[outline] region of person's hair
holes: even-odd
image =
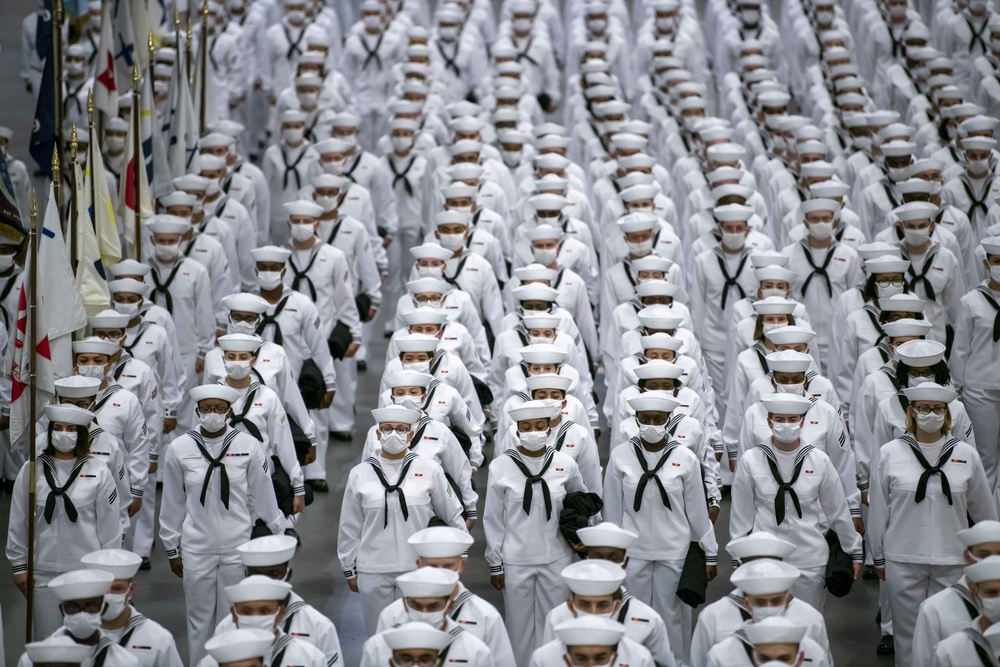
[[[757,314],[753,334],[753,341],[761,341],[763,338],[763,314]],[[787,325],[793,327],[796,323],[793,315],[790,313],[786,315]]]
[[[905,417],[905,432],[911,434],[915,434],[916,430],[916,425],[915,421],[910,413],[909,409],[907,409]],[[945,419],[942,428],[942,434],[950,432],[952,425],[952,416],[951,416],[950,407],[945,414]]]
[[[943,360],[930,367],[934,372],[934,382],[942,386],[945,386],[950,383],[951,379],[950,371],[946,362]],[[898,386],[905,388],[908,384],[910,367],[902,361],[898,361],[896,367],[896,378]]]
[[[90,434],[88,426],[76,425],[76,431],[78,435],[76,447],[74,448],[73,453],[76,458],[80,458],[89,454],[90,448]],[[48,443],[43,453],[50,455],[54,455],[56,451],[54,447],[51,443],[54,425],[51,421],[47,427]]]

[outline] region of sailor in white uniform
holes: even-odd
[[[24,667],[35,665],[58,664],[73,667],[79,667],[87,664],[91,657],[92,647],[85,644],[79,644],[69,637],[63,636],[51,636],[42,640],[29,643],[25,645],[25,652],[20,659],[18,665]]]
[[[219,667],[241,667],[246,664],[261,665],[269,664],[265,659],[270,656],[274,641],[274,633],[258,629],[236,629],[214,636],[206,644],[206,651],[209,655],[204,659]]]
[[[648,649],[627,637],[625,627],[611,619],[591,616],[580,616],[563,622],[554,628],[555,639],[535,650],[527,667],[545,667],[562,664],[568,667],[586,667],[603,664],[618,667],[652,667],[656,664]]]
[[[930,664],[934,667],[960,667],[966,665],[976,666],[989,663],[989,658],[995,658],[997,654],[994,644],[998,643],[1000,627],[996,625],[1000,619],[1000,556],[990,556],[983,560],[969,565],[965,569],[964,579],[968,582],[969,591],[980,612],[971,622],[939,642],[934,649],[933,659]]]
[[[710,651],[706,663],[706,667],[750,667],[754,665],[807,664],[817,667],[832,667],[826,650],[807,636],[807,627],[799,621],[783,617],[773,617],[754,622],[748,621],[732,636],[715,645]]]
[[[394,665],[440,665],[439,658],[447,655],[448,648],[455,638],[452,633],[442,631],[425,622],[414,622],[410,621],[381,633],[377,636],[385,650],[385,654],[379,655],[379,660],[365,659],[368,654],[363,657],[360,667],[380,667],[385,664]]]

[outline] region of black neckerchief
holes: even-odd
[[[144,616],[133,608],[131,614],[128,624],[125,626],[124,631],[121,637],[118,641],[118,645],[127,649],[127,644],[133,634],[138,627],[147,620]]]
[[[635,495],[633,501],[633,511],[637,513],[641,510],[643,496],[646,486],[650,480],[654,481],[658,489],[661,501],[668,510],[672,511],[670,499],[661,479],[657,474],[666,464],[673,450],[681,445],[675,441],[669,441],[661,452],[660,456],[653,468],[650,469],[638,436],[635,436],[631,441],[638,463],[643,472],[637,483]]]
[[[288,263],[294,274],[291,286],[292,290],[302,292],[300,288],[302,281],[305,281],[309,290],[310,299],[315,303],[317,300],[317,292],[313,280],[308,274],[314,265],[320,253],[322,243],[315,243],[310,250],[310,256],[307,264],[304,269],[300,270],[296,264],[295,259],[295,251],[288,257]]]
[[[908,288],[914,292],[918,283],[923,285],[928,299],[932,301],[936,301],[936,295],[933,286],[927,276],[932,267],[933,261],[940,246],[932,244],[925,256],[924,264],[920,273],[916,273],[912,260],[907,270],[910,277]]]
[[[154,284],[151,294],[152,300],[156,303],[158,294],[163,295],[163,305],[172,316],[173,312],[173,300],[169,289],[177,275],[183,263],[183,260],[177,262],[176,266],[172,269],[166,281],[161,283],[159,276],[159,271],[157,267],[151,264],[151,274]]]
[[[223,461],[231,445],[238,435],[238,431],[233,430],[226,434],[223,440],[223,446],[218,457],[213,457],[208,451],[202,434],[195,429],[187,433],[194,441],[203,457],[209,464],[204,479],[200,496],[201,505],[205,506],[208,489],[214,469],[219,468],[221,489],[221,500],[225,509],[229,510],[230,494],[230,483],[228,473]]]
[[[237,414],[235,410],[233,416],[229,422],[230,426],[234,428],[241,427],[259,442],[263,443],[263,439],[262,434],[259,428],[247,415],[251,411],[256,393],[259,387],[258,383],[252,383],[249,388],[245,397],[242,410]]]
[[[410,452],[404,458],[398,481],[394,484],[389,484],[379,461],[376,457],[369,457],[366,462],[372,466],[378,480],[384,489],[384,530],[388,525],[389,509],[388,502],[390,493],[397,494],[404,523],[408,520],[409,513],[402,485],[411,466],[417,455]]]
[[[990,306],[993,308],[996,313],[993,324],[992,331],[992,339],[994,343],[1000,341],[1000,306],[986,285],[979,285],[977,289]]]
[[[950,483],[946,474],[942,468],[949,462],[952,452],[959,441],[956,437],[946,441],[935,464],[931,465],[923,455],[916,440],[911,435],[904,435],[899,438],[909,446],[923,470],[918,480],[914,501],[918,504],[925,499],[928,482],[933,475],[940,475],[943,495],[947,498],[949,505],[954,505],[953,501]]]
[[[42,467],[45,481],[51,489],[46,501],[43,513],[46,523],[51,524],[55,509],[57,498],[62,497],[65,511],[71,523],[76,523],[78,518],[78,512],[68,493],[69,489],[81,473],[85,463],[92,457],[88,456],[80,457],[72,469],[65,483],[61,486],[56,482],[55,473],[55,464],[51,456],[46,453],[39,457],[43,463]]]
[[[305,26],[302,27],[296,40],[293,40],[289,29],[282,23],[282,29],[289,45],[289,47],[286,53],[286,58],[290,61],[297,59],[297,57],[303,55],[300,46],[305,36],[306,30]]]
[[[814,263],[809,246],[803,241],[802,243],[803,255],[812,270],[806,278],[802,286],[801,291],[803,298],[806,296],[807,290],[813,278],[818,275],[825,281],[828,295],[831,299],[833,295],[832,283],[827,270],[834,257],[838,243],[833,243],[827,250],[827,254],[822,264],[818,266]]]
[[[723,287],[721,305],[721,309],[725,311],[728,295],[731,288],[735,287],[738,291],[741,299],[746,297],[746,293],[742,286],[738,281],[746,265],[750,255],[744,250],[736,272],[735,276],[730,276],[727,267],[727,263],[722,254],[721,249],[716,252],[718,264],[725,280]]]
[[[551,520],[552,510],[552,501],[549,487],[544,475],[551,465],[554,455],[554,450],[549,449],[545,452],[542,465],[538,474],[533,474],[524,461],[522,455],[514,449],[509,449],[504,453],[510,457],[516,466],[526,478],[522,506],[525,514],[530,516],[533,496],[533,486],[539,483],[541,487],[546,513],[546,521]]]
[[[283,297],[276,306],[273,314],[263,313],[256,329],[256,335],[263,337],[263,330],[269,325],[273,325],[275,329],[273,342],[278,345],[283,345],[283,336],[280,324],[277,320],[284,308],[291,295],[290,294]]]
[[[805,457],[812,451],[813,447],[809,445],[802,445],[797,452],[791,477],[789,481],[784,481],[777,466],[775,455],[770,446],[760,446],[764,453],[771,473],[778,486],[778,490],[774,500],[776,525],[781,525],[785,518],[785,495],[788,494],[799,518],[802,518],[801,506],[794,486],[801,472]]]
[[[283,178],[283,189],[287,189],[290,175],[294,175],[297,190],[302,188],[300,173],[296,170],[299,164],[307,152],[308,146],[303,144],[300,153],[291,164],[289,164],[283,147],[279,145],[278,153],[281,157],[282,163],[284,167]]]
[[[392,157],[386,160],[387,163],[393,175],[392,186],[394,189],[398,182],[402,180],[404,189],[411,198],[414,194],[412,186],[406,176],[418,157],[415,154],[401,171],[397,170]]]
[[[361,70],[366,70],[371,62],[374,61],[379,71],[383,70],[383,64],[380,56],[378,52],[381,46],[386,33],[384,28],[379,34],[379,36],[373,48],[369,48],[363,33],[359,35],[359,42],[364,50],[366,55],[361,65]]]

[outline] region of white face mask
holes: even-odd
[[[305,132],[304,128],[286,128],[281,131],[283,141],[288,145],[296,145],[303,141]]]
[[[458,35],[458,30],[457,26],[439,26],[438,33],[440,38],[445,41],[453,41]]]
[[[414,146],[414,137],[404,136],[390,136],[390,142],[394,150],[396,153],[405,154]]]
[[[787,290],[782,289],[778,288],[762,288],[760,291],[761,300],[770,297],[779,297],[784,298],[787,294]],[[765,324],[764,323],[765,331],[767,331],[766,327],[769,325]],[[779,324],[776,326],[784,326]]]
[[[797,383],[785,384],[775,383],[776,393],[802,395],[804,394],[804,383]]]
[[[762,333],[766,335],[769,332],[781,327],[788,326],[784,323],[768,323],[764,322],[762,325]]]
[[[419,396],[405,395],[407,396],[393,397],[394,404],[416,411],[421,411],[423,404],[423,396]]]
[[[105,147],[108,152],[117,154],[124,150],[125,138],[117,135],[110,135],[105,138]]]
[[[550,249],[542,249],[533,247],[532,252],[533,256],[538,263],[547,267],[557,260],[558,248]]]
[[[161,97],[167,95],[169,92],[169,82],[161,80],[154,80],[153,85],[153,89],[155,97]]]
[[[401,434],[393,430],[390,434],[382,433],[379,442],[381,448],[386,454],[395,455],[400,453],[406,449],[408,444],[406,434]]]
[[[154,247],[154,254],[160,261],[169,262],[174,260],[180,255],[180,248],[178,244],[166,245],[156,244]]]
[[[320,163],[324,172],[333,175],[342,175],[346,167],[346,159],[334,161],[321,161]]]
[[[78,61],[67,61],[64,66],[65,73],[69,78],[74,78],[84,73],[85,69],[85,63]]]
[[[421,373],[429,373],[430,369],[430,360],[420,361],[421,362],[403,363],[402,365],[405,370],[418,372]]]
[[[315,232],[314,224],[290,224],[290,233],[293,240],[301,242],[306,241],[314,236]]]
[[[746,25],[756,25],[760,19],[760,10],[756,9],[743,9],[738,12],[741,21]]]
[[[92,613],[81,612],[74,614],[64,615],[63,619],[66,630],[74,637],[81,639],[86,639],[94,635],[101,627],[101,613]]]
[[[206,198],[215,197],[221,190],[221,184],[220,179],[212,178],[214,179],[210,179],[206,189]]]
[[[258,282],[261,288],[265,290],[275,290],[282,282],[281,272],[268,272],[258,272],[257,275]]]
[[[105,367],[101,365],[88,365],[86,366],[79,366],[77,371],[80,376],[98,379],[103,381],[105,377]]]
[[[655,18],[655,23],[657,30],[661,33],[671,33],[674,29],[674,19],[670,17]]]
[[[606,29],[608,24],[607,19],[587,19],[587,26],[591,33],[596,34],[602,33]]]
[[[745,247],[746,237],[745,233],[722,232],[721,244],[727,249],[736,251]]]
[[[633,242],[626,242],[630,254],[636,257],[642,257],[647,255],[653,250],[653,239],[651,238],[644,241],[635,243]]]
[[[980,607],[983,614],[986,618],[993,622],[1000,620],[1000,597],[996,597],[992,598],[980,598]]]
[[[817,11],[815,15],[817,23],[821,26],[825,26],[830,25],[833,21],[835,15],[833,11],[827,10],[820,10],[822,11]]]
[[[995,282],[1000,283],[1000,265],[990,265],[990,273],[991,279]]]
[[[852,143],[855,148],[862,151],[869,151],[871,147],[871,137],[867,136],[852,137]]]
[[[15,254],[4,254],[0,256],[0,273],[5,273],[9,271],[13,268],[14,264]]]
[[[227,327],[227,333],[232,334],[241,334],[252,335],[256,333],[256,323],[244,322],[242,321],[238,322],[234,322],[230,320]]]
[[[548,434],[544,431],[534,431],[532,432],[519,433],[518,437],[520,446],[526,450],[532,452],[541,450],[546,446],[548,439]]]
[[[510,168],[515,168],[521,163],[522,151],[501,151],[502,158],[505,165]]]
[[[775,439],[780,442],[785,443],[792,443],[799,439],[801,433],[802,425],[799,421],[794,423],[774,423],[772,426],[772,432]]]
[[[67,453],[72,451],[76,448],[78,440],[78,433],[75,431],[53,431],[50,438],[50,442],[56,451],[63,453]]]
[[[328,213],[333,211],[337,208],[338,198],[331,196],[317,196],[314,198],[316,203],[324,209],[324,213]]]
[[[945,421],[946,415],[938,415],[933,412],[926,414],[917,413],[916,420],[917,426],[922,430],[929,433],[934,433],[940,431],[943,427]]]
[[[125,303],[113,302],[114,310],[120,314],[126,315],[132,318],[138,314],[140,305],[140,302],[132,303]]]
[[[989,171],[989,159],[982,159],[980,160],[967,160],[966,163],[969,173],[977,175],[982,175]]]
[[[906,179],[908,169],[906,168],[888,167],[886,171],[889,179],[894,182],[899,182]]]
[[[888,10],[889,15],[893,18],[898,19],[905,17],[907,12],[907,6],[905,5],[896,4],[890,6]]]
[[[783,616],[786,609],[785,605],[779,606],[750,606],[750,610],[752,618],[755,623],[758,623],[764,619]]]
[[[362,17],[363,22],[366,28],[371,29],[376,29],[381,28],[382,23],[380,15],[374,14],[370,14]]]
[[[225,428],[228,419],[228,415],[212,412],[203,414],[199,412],[197,416],[201,425],[206,432],[213,433],[221,431]]]
[[[821,241],[826,240],[833,236],[834,228],[834,222],[819,222],[817,223],[810,223],[808,226],[808,232],[810,236],[817,240]]]
[[[639,424],[639,435],[642,440],[649,443],[657,443],[663,440],[666,434],[666,425],[647,425]]]
[[[417,265],[417,273],[421,278],[426,277],[441,278],[444,273],[445,265],[435,266],[431,266]]]
[[[876,283],[875,286],[875,290],[876,294],[879,299],[885,299],[898,294],[902,293],[904,287],[895,285],[891,283],[884,284]]]
[[[297,92],[297,96],[301,107],[305,109],[312,109],[317,106],[319,98],[319,93],[310,91]]]
[[[422,622],[430,625],[435,628],[441,628],[444,624],[445,614],[445,610],[433,612],[422,612],[410,609],[407,609],[407,614],[410,621],[415,622]]]
[[[439,233],[438,236],[440,245],[444,248],[453,251],[457,251],[464,247],[466,236],[465,234],[445,234]]]
[[[305,20],[306,16],[304,10],[291,10],[286,12],[286,17],[290,25],[295,26],[300,26]]]
[[[235,380],[241,380],[247,378],[251,372],[251,362],[248,360],[224,360],[224,366],[227,375]]]
[[[906,245],[915,247],[920,246],[927,242],[930,238],[930,228],[925,228],[923,229],[903,229],[903,234]]]
[[[106,608],[101,616],[104,621],[111,621],[118,618],[126,609],[128,602],[128,594],[109,594],[105,595]]]
[[[237,625],[239,629],[255,629],[267,631],[273,631],[277,620],[277,613],[266,615],[241,615],[237,614]]]
[[[532,20],[524,18],[519,18],[512,21],[512,26],[515,32],[519,34],[524,34],[530,31],[532,26]]]

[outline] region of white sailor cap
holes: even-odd
[[[287,582],[274,579],[264,575],[252,575],[245,578],[237,584],[225,587],[226,594],[231,603],[235,604],[245,602],[267,600],[283,600],[288,597],[292,589],[292,585]]]
[[[64,404],[60,405],[49,405],[45,406],[45,416],[50,422],[71,424],[79,426],[86,426],[92,423],[95,416],[93,412],[70,404]]]
[[[199,148],[228,147],[235,143],[235,138],[232,136],[222,132],[210,132],[199,139],[198,144]]]
[[[657,330],[673,330],[679,327],[684,320],[684,316],[676,311],[665,305],[654,305],[642,309],[638,311],[637,316],[641,324],[647,328]]]
[[[177,190],[159,198],[159,203],[166,209],[177,206],[183,206],[192,207],[196,206],[199,200],[197,196],[188,193],[182,190]]]
[[[938,206],[929,202],[914,201],[906,203],[891,210],[892,214],[901,222],[921,220],[932,220],[940,210]]]
[[[915,143],[901,140],[893,140],[880,146],[880,149],[886,157],[903,157],[912,155],[917,147]]]
[[[750,595],[769,595],[788,591],[800,577],[800,570],[792,565],[779,560],[764,558],[746,563],[737,568],[731,576],[730,581],[744,593]]]
[[[371,413],[377,424],[390,422],[395,423],[403,423],[412,425],[420,419],[421,413],[402,406],[394,405],[388,405],[384,407],[373,409]]]
[[[659,379],[679,379],[684,373],[683,367],[665,360],[658,359],[649,361],[636,367],[633,371],[635,375],[639,380]]]
[[[414,132],[419,131],[420,127],[418,122],[415,119],[402,117],[393,117],[388,123],[388,129],[390,132],[394,130],[406,130]]]
[[[879,241],[860,245],[857,250],[860,259],[865,262],[876,257],[885,256],[891,256],[900,257],[902,252],[900,247],[897,245]]]
[[[725,204],[727,205],[717,206],[712,209],[713,216],[718,222],[747,221],[754,215],[754,209],[749,206],[738,204]]]
[[[760,558],[783,559],[789,557],[797,548],[795,544],[774,535],[766,531],[755,531],[751,534],[731,540],[726,544],[726,549],[732,558],[742,561],[751,558]]]
[[[476,116],[459,116],[449,120],[448,126],[452,131],[459,132],[477,132],[484,128],[485,122]],[[513,65],[515,70],[520,71],[521,66],[515,62],[507,65]]]
[[[882,326],[884,332],[888,338],[920,336],[921,337],[925,336],[929,333],[933,326],[930,321],[907,318],[903,318],[892,322],[888,322]]]
[[[625,627],[621,624],[607,618],[602,618],[590,615],[577,617],[559,624],[555,628],[555,636],[566,646],[617,646],[625,634]]]
[[[274,640],[274,633],[256,629],[233,629],[215,635],[205,643],[205,650],[214,661],[221,665],[263,657],[268,654],[272,647]]]
[[[481,141],[471,140],[460,140],[446,147],[450,155],[453,156],[471,153],[478,154],[482,151],[483,144]]]
[[[558,271],[544,266],[540,264],[534,263],[526,266],[514,269],[513,274],[523,283],[526,281],[537,281],[542,280],[550,283],[556,279],[558,275]]]
[[[743,158],[746,154],[746,150],[742,145],[731,142],[714,144],[707,148],[708,159],[713,163],[722,162],[735,162]]]
[[[553,134],[557,135],[568,136],[568,131],[566,127],[560,124],[552,122],[547,122],[535,126],[532,131],[535,137],[540,137]]]
[[[439,212],[433,216],[434,226],[459,224],[468,228],[471,224],[471,215],[466,212],[451,210],[445,210]]]
[[[680,401],[669,392],[653,391],[648,391],[627,400],[628,405],[634,412],[659,412],[670,413],[680,405]]]
[[[526,378],[525,381],[530,392],[540,389],[557,389],[564,392],[568,391],[573,381],[570,377],[557,374],[547,374],[532,375]]]
[[[295,88],[308,87],[322,87],[323,83],[323,79],[315,71],[305,71],[296,75],[294,81]]]
[[[837,212],[840,208],[840,203],[834,200],[822,198],[812,198],[801,202],[799,208],[800,212],[804,215],[809,213],[825,211],[828,212]]]
[[[178,190],[199,192],[204,193],[209,185],[210,179],[196,174],[186,174],[172,180],[172,185]]]
[[[248,352],[255,353],[263,343],[262,339],[259,335],[241,334],[228,334],[218,338],[218,342],[220,349],[224,352]]]
[[[756,622],[744,624],[743,629],[750,643],[755,646],[762,644],[800,644],[808,628],[800,623],[784,617],[769,617]]]
[[[913,135],[914,129],[906,124],[897,122],[889,124],[879,130],[876,135],[881,142],[885,142],[892,137],[903,137],[908,140]]]
[[[402,314],[402,319],[407,326],[411,326],[417,324],[432,324],[441,325],[446,322],[448,316],[446,311],[442,309],[425,306],[421,306],[409,312]]]
[[[176,216],[165,214],[153,215],[148,222],[144,225],[153,235],[162,234],[183,234],[191,229],[191,223],[183,218]]]
[[[285,263],[291,255],[291,249],[272,245],[252,249],[250,252],[252,259],[256,262],[268,262]]]
[[[116,343],[92,336],[72,343],[73,354],[99,354],[107,356],[111,356],[118,352],[119,348],[118,344]]]
[[[643,350],[658,349],[664,349],[676,352],[680,349],[683,344],[683,340],[662,332],[657,333],[640,337],[640,344]]]
[[[912,194],[931,194],[937,185],[933,181],[912,177],[906,180],[896,183],[897,190],[903,195]],[[912,164],[910,169],[908,169],[908,173],[912,173]]]
[[[48,582],[47,589],[61,602],[89,599],[103,597],[108,591],[115,577],[110,572],[93,569],[78,569],[59,575]]]
[[[824,161],[816,161],[801,165],[800,171],[803,178],[821,178],[827,181],[836,174],[836,167],[831,163]]]
[[[651,231],[657,226],[659,218],[654,214],[642,212],[628,214],[619,219],[618,225],[623,234],[627,234],[636,232]],[[636,188],[644,188],[645,186],[637,185],[628,189],[633,190]]]
[[[728,183],[711,188],[710,194],[717,203],[721,198],[734,196],[739,197],[746,201],[752,197],[754,190],[738,183]]]
[[[891,297],[879,300],[882,310],[889,312],[902,312],[921,313],[925,310],[926,302],[914,294],[896,294]]]
[[[338,153],[346,153],[351,149],[352,144],[340,138],[334,137],[329,137],[318,142],[313,146],[314,150],[320,155]]]
[[[761,402],[769,414],[786,415],[804,415],[812,406],[812,401],[804,396],[799,396],[792,394],[786,394],[772,393],[762,397]]]
[[[520,406],[509,408],[507,412],[512,421],[516,423],[521,421],[539,419],[551,419],[556,417],[560,412],[558,407],[553,405],[546,401],[536,400],[527,401]]]
[[[126,314],[122,314],[112,309],[105,309],[93,316],[88,318],[88,322],[92,329],[125,329],[131,317]]]
[[[706,178],[710,184],[714,186],[723,181],[739,181],[744,174],[743,170],[737,167],[723,166],[712,170],[705,174]]]
[[[94,378],[75,375],[64,378],[58,379],[54,381],[55,390],[57,395],[62,398],[82,398],[96,396],[100,388],[101,380]]]
[[[411,622],[383,632],[379,634],[391,650],[424,649],[439,651],[443,650],[453,639],[451,635],[436,629],[427,623],[419,622]]]
[[[632,106],[626,102],[619,100],[611,100],[609,101],[600,103],[594,106],[594,113],[596,117],[603,118],[609,115],[615,115],[628,114]]]
[[[933,383],[924,383],[917,386],[903,389],[902,392],[911,402],[916,401],[934,401],[949,404],[958,398],[958,393],[952,389],[932,382]]]
[[[750,255],[750,260],[751,264],[755,269],[759,269],[770,266],[787,267],[790,260],[789,256],[774,250],[760,251]]]
[[[568,355],[567,351],[561,347],[554,344],[541,343],[526,346],[520,350],[520,354],[522,361],[528,364],[560,364],[564,363]]]
[[[598,559],[585,559],[570,564],[561,571],[561,576],[572,593],[576,595],[587,596],[607,596],[619,591],[626,576],[625,571],[619,566],[609,561]]]
[[[620,193],[621,199],[628,204],[636,201],[654,198],[659,190],[653,185],[648,185],[638,184],[627,188]]]
[[[115,580],[128,580],[134,578],[142,562],[142,558],[136,554],[122,549],[105,549],[92,552],[83,556],[80,563],[89,569],[102,571],[110,573]]]
[[[559,291],[549,286],[538,284],[529,284],[527,285],[520,285],[512,290],[512,294],[515,300],[522,301],[536,300],[550,302],[555,302],[559,295]]]
[[[32,665],[53,664],[59,664],[82,665],[89,662],[93,647],[85,644],[79,644],[71,637],[67,635],[52,635],[43,640],[26,644],[25,651],[29,661]]]
[[[995,656],[1000,650],[1000,625],[994,624],[985,630],[983,633],[984,638],[988,641]],[[994,28],[995,33],[998,29]]]
[[[556,194],[547,193],[532,196],[528,199],[528,203],[537,211],[561,211],[567,206],[569,202],[564,196]]]
[[[970,548],[976,545],[994,542],[1000,542],[1000,522],[993,520],[983,520],[978,522],[972,527],[958,531],[955,535],[966,548]]]
[[[784,314],[787,315],[793,313],[798,303],[793,300],[775,296],[770,296],[752,303],[755,312],[760,315]]]
[[[864,267],[869,274],[892,273],[905,273],[910,265],[909,260],[889,255],[883,255],[864,261]]]
[[[769,368],[773,371],[783,373],[803,373],[807,371],[814,360],[811,355],[790,350],[774,352],[767,354],[765,358]]]
[[[222,298],[221,301],[224,307],[230,311],[245,312],[263,314],[267,310],[269,305],[267,301],[261,297],[257,295],[249,293],[236,293]]]
[[[639,171],[629,171],[623,176],[613,176],[622,192],[637,185],[653,185],[655,178],[650,172],[649,174]]]
[[[945,348],[944,344],[934,340],[910,340],[896,348],[896,357],[910,368],[925,368],[941,362],[944,358]]]
[[[448,597],[452,594],[459,579],[458,573],[448,569],[432,567],[422,567],[415,570],[402,574],[395,579],[396,585],[400,590],[404,598],[429,598]]]
[[[466,531],[448,526],[435,526],[426,528],[415,533],[408,538],[407,542],[420,558],[451,558],[465,555],[468,550],[474,542],[473,536]]]
[[[242,563],[246,567],[269,567],[288,563],[294,555],[297,547],[297,541],[294,537],[282,534],[265,536],[249,540],[240,545],[236,549]]]
[[[307,200],[298,200],[283,204],[284,211],[290,216],[300,216],[317,218],[324,213],[324,208],[313,201]]]
[[[403,370],[385,376],[384,381],[387,387],[391,389],[402,387],[422,387],[426,388],[434,378],[429,374],[416,371]]]
[[[987,255],[1000,254],[1000,236],[993,236],[982,239],[980,243]]]
[[[470,185],[462,181],[456,181],[442,187],[440,191],[445,200],[467,197],[475,199],[478,190],[476,186]]]
[[[663,280],[647,280],[635,286],[636,295],[640,298],[652,296],[665,296],[674,297],[680,292],[680,287],[673,283]]]
[[[965,151],[971,150],[988,151],[992,150],[996,147],[997,142],[994,138],[973,136],[974,137],[967,137],[960,140],[962,150]]]
[[[210,125],[208,129],[213,132],[217,132],[229,135],[235,139],[238,139],[246,127],[240,122],[229,119],[222,119]]]
[[[824,160],[828,155],[829,150],[828,146],[821,141],[812,139],[799,140],[795,150],[800,156],[805,155],[822,155]]]
[[[1000,124],[1000,120],[986,115],[978,115],[960,122],[959,131],[966,134],[973,132],[992,132]]]
[[[521,320],[523,325],[526,330],[537,329],[556,329],[561,321],[560,317],[556,315],[544,314],[539,315],[525,315]]]
[[[815,338],[816,333],[810,329],[802,326],[789,325],[776,328],[764,333],[765,337],[775,345],[808,344]]]
[[[567,148],[571,142],[571,138],[561,135],[551,134],[535,139],[533,143],[540,150]],[[526,143],[523,141],[509,142],[501,140],[505,143]]]
[[[577,534],[579,540],[586,547],[602,547],[626,550],[637,540],[638,535],[611,522],[606,521],[599,524],[578,529]]]
[[[965,569],[965,575],[968,580],[975,583],[990,581],[1000,580],[1000,556],[990,556],[982,560],[967,566]]]
[[[436,336],[421,334],[408,334],[398,337],[395,344],[401,353],[408,352],[426,352],[431,353],[435,352],[440,342]]]
[[[192,400],[196,403],[208,399],[217,399],[225,401],[231,405],[237,401],[240,397],[240,391],[225,385],[217,384],[205,384],[193,388],[189,390],[189,394]]]
[[[759,282],[767,280],[782,281],[790,284],[795,278],[797,274],[793,271],[782,266],[776,265],[770,265],[754,269],[754,277]]]
[[[620,149],[644,150],[648,145],[648,139],[641,135],[625,132],[619,132],[612,137],[611,142],[613,147]]]

